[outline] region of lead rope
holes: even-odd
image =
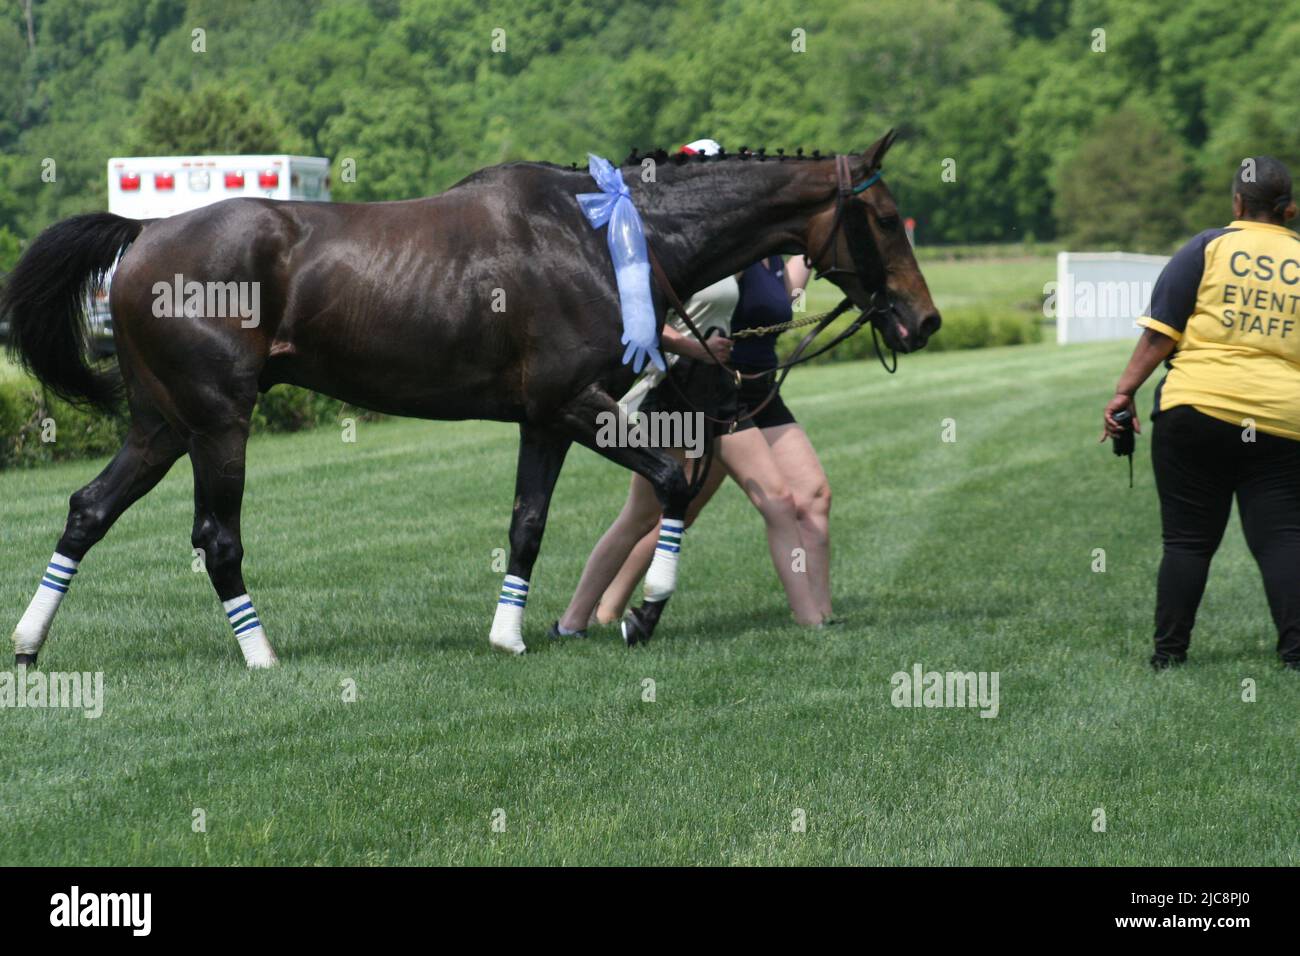
[[[773,386],[762,402],[742,416],[729,420],[719,419],[696,408],[673,379],[669,369],[665,376],[684,403],[707,420],[728,426],[728,433],[734,432],[739,423],[755,416],[774,399],[790,369],[830,350],[858,331],[865,322],[872,319],[873,345],[878,359],[887,373],[894,374],[897,369],[897,352],[890,347],[892,366],[885,361],[879,340],[880,333],[873,319],[876,314],[890,311],[875,304],[877,293],[873,293],[870,304],[849,327],[825,346],[806,356],[802,354],[815,338],[836,318],[853,304],[847,297],[832,311],[817,319],[811,318],[782,323],[787,330],[817,322],[816,328],[805,336],[789,359],[771,369],[755,373],[741,373],[720,360],[710,349],[707,341],[688,314],[653,249],[647,241],[646,250],[653,277],[661,292],[712,361],[729,375],[738,389],[744,379],[754,379],[774,375]],[[845,205],[852,194],[863,191],[881,178],[880,170],[855,189],[852,185],[848,158],[841,155],[835,158],[838,187],[834,218],[828,235],[815,259],[819,259],[831,245],[841,226]],[[833,262],[831,271],[843,271]],[[805,253],[805,261],[812,261]]]

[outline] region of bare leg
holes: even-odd
[[[822,623],[823,614],[814,598],[813,590],[798,552],[805,547],[801,538],[794,497],[760,430],[755,428],[742,430],[720,440],[719,458],[762,515],[766,526],[769,548],[774,567],[782,583],[796,621],[808,627]]]
[[[762,430],[777,466],[794,495],[798,524],[807,559],[807,574],[815,603],[824,617],[831,617],[829,514],[831,506],[831,492],[828,480],[815,451],[801,425],[793,423]]]
[[[681,461],[661,449],[651,448],[609,447],[598,440],[599,420],[604,416],[618,415],[618,405],[597,386],[591,386],[563,410],[564,426],[574,438],[610,460],[629,468],[648,482],[662,510],[660,540],[646,578],[648,600],[654,604],[653,620],[657,618],[667,600],[675,590],[677,582],[677,566],[686,516],[691,497],[691,489]],[[589,607],[617,569],[616,560],[607,556],[601,560],[599,585],[594,576],[589,581],[583,603]],[[624,639],[630,645],[636,643],[637,638],[624,629]],[[635,540],[634,532],[628,538]],[[584,617],[578,629],[586,622]]]
[[[658,530],[652,525],[627,553],[627,557],[601,596],[596,611],[597,622],[604,624],[613,623],[621,618],[651,563],[658,540]],[[720,486],[727,474],[726,468],[715,462],[700,492],[692,501],[687,512],[686,527],[691,527],[701,510]],[[634,476],[633,483],[644,480]]]
[[[627,500],[619,514],[597,543],[588,559],[575,592],[559,623],[567,632],[580,631],[587,627],[593,609],[614,574],[627,565],[626,559],[638,542],[649,542],[644,567],[649,565],[658,536],[657,528],[662,508],[649,482],[638,475],[633,475]],[[640,574],[632,584],[640,580]]]
[[[823,622],[823,614],[817,605],[806,571],[806,553],[801,561],[798,552],[803,548],[793,495],[779,470],[766,441],[758,429],[747,429],[718,439],[718,461],[741,487],[764,518],[771,556],[796,621],[804,626],[815,626]],[[646,602],[629,616],[639,640],[647,640],[652,634],[662,609],[648,595]],[[635,553],[638,563],[622,569],[629,576],[640,571],[645,543],[640,542]],[[625,618],[624,626],[626,638],[628,622]]]

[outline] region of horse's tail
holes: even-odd
[[[144,223],[108,213],[92,213],[69,218],[47,228],[31,244],[8,277],[0,297],[0,317],[7,316],[10,323],[8,349],[28,371],[59,397],[75,404],[90,404],[110,412],[116,408],[121,383],[116,377],[92,369],[87,359],[87,304],[124,249],[139,235]]]

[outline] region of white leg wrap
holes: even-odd
[[[491,645],[495,648],[518,655],[527,652],[522,637],[522,621],[527,598],[529,585],[527,581],[515,575],[505,575],[489,638]]]
[[[55,552],[47,567],[36,593],[12,635],[15,654],[37,654],[46,639],[55,614],[77,571],[79,562]]]
[[[667,600],[674,593],[677,581],[678,561],[685,529],[683,521],[664,517],[661,522],[659,540],[644,582],[644,596],[647,601],[657,602]]]
[[[226,613],[236,637],[248,668],[255,669],[276,666],[278,660],[270,644],[249,596],[245,594],[222,603],[223,609]]]

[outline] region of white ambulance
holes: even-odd
[[[108,208],[111,213],[135,219],[162,218],[189,211],[219,201],[240,196],[288,200],[330,201],[330,163],[326,158],[283,155],[243,155],[232,156],[116,157],[108,160]]]
[[[226,199],[238,197],[258,197],[286,200],[330,201],[330,166],[327,158],[278,154],[264,155],[113,157],[107,163],[108,211],[127,218],[150,219],[169,217]],[[91,349],[97,355],[112,354],[113,346],[107,282],[95,295],[91,311]]]

